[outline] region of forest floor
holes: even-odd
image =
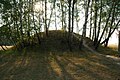
[[[80,52],[68,52],[70,51],[60,52],[55,51],[49,52],[43,52],[42,54],[38,52],[24,52],[24,54],[0,54],[0,80],[120,80],[120,61],[119,59],[115,59],[98,54],[94,53],[88,49],[89,50],[85,49]]]

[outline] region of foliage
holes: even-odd
[[[112,0],[108,1],[108,0],[63,0],[39,0],[41,1],[33,0],[1,0],[0,3],[0,14],[1,18],[0,31],[0,44],[4,44],[4,43],[8,44],[7,41],[16,47],[17,43],[22,42],[21,45],[24,44],[24,40],[27,40],[29,43],[34,42],[35,42],[33,38],[32,40],[33,35],[37,35],[38,44],[42,43],[41,42],[41,37],[43,36],[39,35],[39,34],[44,31],[46,34],[46,36],[49,36],[48,30],[52,28],[56,29],[60,29],[60,28],[64,31],[68,31],[69,33],[69,35],[65,38],[69,40],[68,41],[69,46],[71,46],[72,34],[73,32],[78,33],[81,35],[86,35],[86,33],[91,36],[88,37],[93,40],[95,49],[96,49],[99,47],[100,43],[105,43],[105,46],[107,46],[109,39],[115,30],[118,29],[119,24],[120,20],[119,21],[120,17],[119,12],[120,12],[119,5],[120,4],[119,0],[114,1]],[[83,40],[82,39],[87,36],[84,36],[79,39]],[[77,45],[81,46],[83,45],[79,44]],[[89,33],[86,32],[89,31]],[[82,17],[80,16],[83,15]],[[75,30],[76,28],[76,32]]]

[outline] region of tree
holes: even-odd
[[[71,52],[72,50],[72,40],[75,27],[77,28],[76,31],[81,35],[83,35],[80,38],[80,43],[79,45],[81,48],[86,37],[86,35],[89,35],[89,38],[93,40],[95,49],[98,49],[99,45],[104,44],[105,48],[108,45],[109,39],[117,28],[118,28],[119,24],[120,13],[120,9],[119,4],[120,4],[119,0],[72,0],[58,0],[60,1],[54,0],[1,0],[0,3],[0,15],[1,20],[0,31],[1,31],[0,38],[8,40],[11,44],[16,45],[21,42],[21,46],[25,47],[24,46],[32,44],[37,40],[40,45],[41,41],[41,34],[44,27],[44,34],[45,32],[46,36],[49,36],[49,27],[55,25],[56,30],[57,29],[62,26],[62,30],[63,30],[67,33],[67,37],[65,35],[65,38],[67,38],[69,48]],[[40,7],[38,11],[35,8],[37,2]],[[83,17],[79,17],[83,14],[79,14],[84,10],[84,15]],[[2,43],[6,43],[8,41],[3,41],[2,39]],[[89,33],[85,32],[89,29],[90,32]],[[82,23],[83,19],[81,18],[84,18],[84,23]],[[35,39],[32,38],[35,36]],[[27,39],[27,42],[23,42],[26,41]],[[50,9],[51,11],[48,10]],[[81,26],[82,24],[82,28]]]
[[[74,13],[75,4],[77,1],[78,0],[73,0],[72,7],[72,28],[71,32],[73,33],[74,23],[74,15],[75,11]]]
[[[113,2],[113,0],[109,9],[108,16],[106,20],[105,25],[99,39],[97,39],[99,40],[95,42],[96,44],[95,43],[95,48],[96,50],[99,46],[99,44],[100,44],[103,37],[105,33],[105,32],[109,27],[108,28],[109,24],[110,23],[111,23],[110,26],[111,27],[114,26],[112,25],[113,23],[114,20],[115,22],[114,18],[115,18],[114,14],[115,10],[116,2]],[[118,21],[115,28],[113,29],[113,30],[111,33],[111,28],[108,30],[110,31],[106,33],[108,33],[108,36],[104,42],[103,40],[102,44],[105,42],[106,47],[107,46],[109,39],[112,34],[113,31],[114,32],[115,29],[116,29],[117,25],[118,23],[119,25],[119,21]],[[101,31],[97,31],[99,32]],[[99,34],[101,33],[97,33]],[[113,20],[110,20],[111,19]],[[112,22],[110,22],[110,21],[111,21]]]
[[[48,32],[47,21],[47,0],[45,0],[45,28],[46,36],[48,36]]]
[[[89,9],[90,0],[86,1],[85,2],[86,6],[85,7],[85,21],[84,22],[82,35],[80,42],[79,48],[81,49],[83,44],[83,40],[86,36],[86,32],[87,24],[88,20],[87,22]]]

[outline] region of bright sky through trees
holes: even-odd
[[[118,31],[116,30],[111,37],[109,43],[109,45],[116,45],[117,47],[118,43]],[[39,2],[36,2],[34,5],[34,10],[37,12],[41,13],[43,11],[44,13],[44,3],[41,2],[43,1]],[[80,29],[81,28],[82,28],[84,21],[84,16],[85,18],[84,13],[84,12],[83,8],[82,7],[80,8],[81,10],[82,8],[81,13],[79,13],[79,15],[81,18],[79,22]],[[51,4],[49,3],[47,3],[48,7],[48,17],[50,16],[51,8],[50,10]],[[52,26],[54,26],[54,22],[52,22],[50,26],[51,26],[50,29],[50,30],[54,30],[56,28]],[[60,25],[61,25],[57,20],[58,24],[57,22],[58,26],[57,25],[58,29],[61,29]],[[75,33],[77,31],[76,26],[77,25],[73,25],[75,26],[74,31]],[[61,13],[57,12],[58,15]],[[54,20],[54,15],[52,19]],[[59,18],[56,19],[59,20]],[[89,36],[89,34],[86,35]],[[44,27],[43,30],[44,32]]]
[[[94,42],[93,46],[97,49],[100,44],[103,44],[106,48],[108,44],[108,43],[118,42],[115,40],[116,36],[113,36],[112,39],[110,38],[113,33],[118,27],[120,22],[119,17],[120,16],[119,13],[118,4],[119,6],[118,0],[114,2],[113,0],[109,0],[111,1],[109,2],[105,0],[93,0],[95,1],[89,0],[79,0],[81,1],[75,0],[43,0],[39,1],[33,0],[13,0],[9,1],[3,0],[4,1],[0,2],[1,10],[0,8],[1,20],[1,29],[0,34],[1,32],[1,38],[7,38],[15,43],[20,41],[21,42],[25,39],[31,39],[29,38],[36,34],[37,36],[38,41],[40,41],[39,33],[44,31],[47,37],[49,34],[48,30],[59,30],[66,31],[70,34],[68,34],[68,39],[69,45],[71,44],[70,42],[73,34],[74,32],[79,34],[80,35],[81,35],[80,39],[80,45],[82,45],[84,40],[84,37],[88,37],[90,39]],[[111,41],[109,42],[109,39],[111,39]],[[13,40],[13,39],[17,39],[18,40]]]

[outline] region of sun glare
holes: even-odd
[[[43,7],[43,6],[41,2],[37,2],[36,4],[35,2],[34,9],[36,12],[41,12]]]

